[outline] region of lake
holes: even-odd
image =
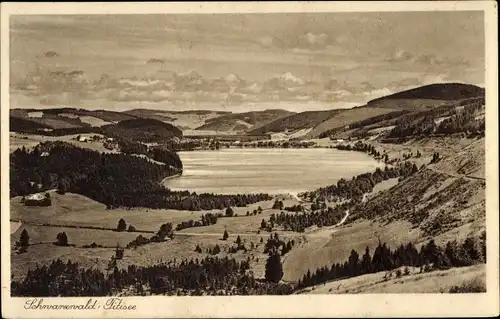
[[[165,186],[173,190],[187,190],[199,193],[218,193],[223,194],[256,193],[262,192],[272,194],[301,192],[333,184],[341,178],[351,178],[362,173],[371,172],[378,167],[384,167],[383,163],[375,160],[365,153],[322,148],[306,149],[223,149],[215,151],[191,151],[178,153],[183,163],[184,170],[182,176],[164,181]]]

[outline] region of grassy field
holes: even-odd
[[[486,275],[486,268],[484,264],[459,268],[454,268],[447,270],[434,271],[427,273],[419,273],[419,269],[409,267],[410,274],[399,278],[395,276],[395,270],[391,271],[392,275],[391,278],[384,278],[387,272],[382,272],[364,275],[343,280],[333,281],[307,288],[300,292],[302,294],[337,294],[378,293],[447,293],[451,287],[472,281],[477,280],[485,285]],[[400,269],[403,273],[404,266]]]
[[[125,246],[139,235],[139,233],[119,232],[108,230],[87,229],[62,227],[36,226],[36,225],[23,224],[15,233],[11,234],[11,245],[15,243],[24,229],[28,232],[31,244],[50,244],[56,241],[57,234],[61,232],[66,232],[68,239],[68,243],[78,246],[88,245],[94,242],[99,245],[107,247],[119,245],[121,246]],[[151,234],[142,234],[146,236],[151,236]]]
[[[62,195],[50,190],[52,201],[51,207],[29,207],[22,205],[20,197],[11,198],[11,219],[24,221],[11,235],[11,246],[17,241],[23,229],[27,229],[32,245],[25,254],[11,253],[13,277],[18,278],[37,265],[49,263],[54,259],[60,258],[65,262],[69,259],[88,267],[95,266],[105,271],[110,258],[114,255],[114,248],[80,248],[94,242],[100,245],[113,247],[118,244],[124,247],[141,233],[116,232],[111,230],[59,227],[33,225],[29,223],[49,223],[55,225],[65,225],[116,228],[119,218],[123,218],[128,225],[133,225],[137,230],[157,231],[161,224],[170,222],[175,226],[182,221],[197,220],[207,211],[152,210],[143,208],[106,210],[105,206],[86,197],[77,194],[67,193]],[[266,241],[270,234],[264,231],[258,235],[257,231],[263,218],[268,219],[271,213],[280,212],[271,208],[275,200],[256,203],[247,207],[233,207],[236,217],[219,218],[217,224],[211,226],[188,228],[175,233],[174,239],[166,242],[153,243],[133,249],[126,249],[124,259],[119,262],[118,267],[126,267],[132,264],[144,266],[167,260],[189,258],[202,258],[207,256],[206,250],[219,245],[222,250],[219,256],[229,255],[225,250],[234,245],[237,235],[240,235],[248,251],[229,254],[238,260],[250,260],[251,267],[257,277],[263,276],[267,257],[263,252],[264,246],[259,240]],[[59,232],[66,232],[69,243],[78,247],[61,247],[52,245]],[[263,213],[253,216],[246,216],[246,211],[257,210],[259,206],[263,209]],[[283,196],[285,206],[297,204],[296,200]],[[299,241],[296,234],[288,234],[279,231],[281,237],[286,239],[295,238]],[[228,230],[229,238],[225,241],[221,240],[224,230]],[[194,251],[198,244],[204,253],[198,253]],[[151,237],[152,233],[142,233],[146,237]],[[250,251],[251,241],[254,245],[254,249]],[[223,210],[213,210],[214,214]],[[16,226],[17,222],[10,224]]]
[[[384,225],[377,222],[363,221],[341,227],[334,231],[330,237],[305,237],[303,243],[294,248],[286,257],[283,262],[284,274],[284,280],[291,281],[296,281],[302,277],[308,270],[315,271],[318,267],[331,266],[332,263],[343,262],[349,257],[351,250],[356,250],[361,255],[367,246],[373,251],[378,244],[379,240],[386,243],[391,247],[395,247],[402,243],[406,243],[410,241],[415,241],[420,237],[420,233],[418,229],[412,229],[410,223],[401,221]]]
[[[181,222],[200,219],[202,215],[208,212],[217,213],[224,213],[224,210],[199,211],[183,211],[175,210],[138,208],[130,209],[119,209],[107,210],[105,205],[78,194],[68,193],[61,195],[51,190],[52,205],[48,207],[25,206],[21,201],[21,197],[13,197],[10,202],[12,220],[20,220],[35,223],[49,223],[59,225],[71,225],[105,227],[113,228],[117,226],[119,219],[123,218],[128,225],[133,225],[136,229],[154,231],[158,230],[161,224],[171,222],[174,226]],[[261,220],[269,217],[271,213],[279,213],[279,210],[271,210],[274,200],[256,203],[245,207],[234,207],[233,210],[238,217],[220,218],[216,224],[211,226],[185,229],[184,232],[193,232],[197,233],[210,232],[222,232],[226,229],[234,233],[255,233],[260,226]],[[256,210],[259,206],[264,210],[261,214],[247,217],[246,212]],[[288,206],[294,205],[298,201],[291,199],[287,199],[283,203]]]

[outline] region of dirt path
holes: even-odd
[[[463,178],[467,179],[480,180],[484,181],[486,180],[485,178],[469,175],[452,173],[441,170],[436,168],[435,166],[429,165],[427,168],[437,173],[439,173],[445,175],[449,177],[458,178]]]

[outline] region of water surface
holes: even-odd
[[[262,192],[271,194],[284,193],[295,193],[325,186],[335,183],[341,178],[351,178],[362,173],[374,171],[378,167],[383,167],[384,163],[378,162],[366,154],[358,152],[329,149],[318,148],[314,149],[225,149],[214,151],[202,151],[178,152],[184,167],[183,176],[164,181],[164,185],[173,190],[187,190],[199,193],[207,192],[229,194]]]

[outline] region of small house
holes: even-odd
[[[25,206],[49,206],[51,205],[51,201],[50,194],[46,193],[45,194],[37,193],[24,197],[24,202]]]

